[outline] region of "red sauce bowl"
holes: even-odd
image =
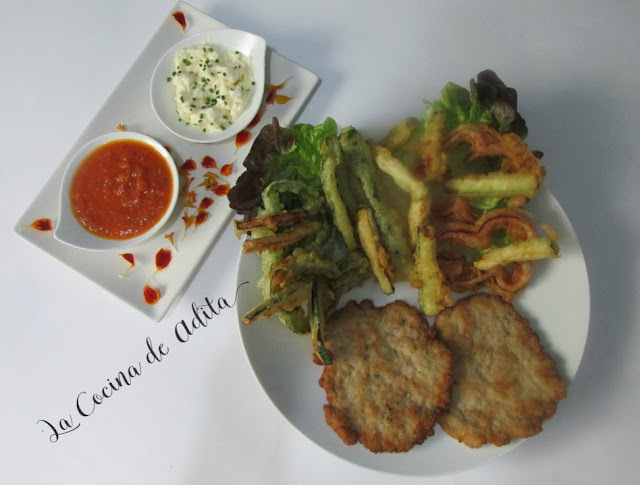
[[[130,132],[116,132],[100,136],[88,142],[71,157],[64,173],[61,186],[59,219],[53,236],[61,242],[77,248],[95,251],[122,250],[142,243],[156,234],[167,224],[175,208],[179,190],[179,176],[174,160],[161,143],[146,135]]]

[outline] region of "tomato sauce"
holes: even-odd
[[[122,240],[132,238],[142,234],[154,226],[164,215],[171,203],[173,192],[172,175],[165,159],[160,153],[145,143],[134,140],[123,139],[110,142],[94,150],[79,165],[71,183],[70,194],[71,209],[78,222],[88,231],[101,238]]]

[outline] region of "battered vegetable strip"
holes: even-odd
[[[282,232],[267,236],[256,238],[248,239],[243,242],[243,252],[248,253],[257,252],[261,253],[267,250],[274,250],[281,249],[296,243],[303,239],[316,233],[322,228],[322,224],[316,220],[309,222],[304,222],[297,224]]]
[[[411,257],[408,243],[401,220],[389,201],[385,199],[381,190],[381,185],[371,151],[369,146],[358,131],[351,127],[341,131],[340,140],[344,160],[353,174],[366,200],[362,202],[369,205],[373,217],[380,232],[381,239],[393,262],[395,272],[399,275],[408,272]]]
[[[443,149],[443,142],[446,118],[445,112],[440,111],[434,111],[428,121],[424,132],[419,144],[418,149],[424,165],[424,178],[427,180],[441,180],[447,169],[447,158],[446,153]]]
[[[471,198],[475,197],[500,198],[519,196],[530,198],[534,197],[539,187],[539,183],[537,178],[534,174],[526,173],[515,173],[494,172],[487,174],[473,174],[450,178],[444,182],[444,187],[453,195]]]
[[[340,145],[338,139],[334,137],[329,137],[325,141],[322,147],[322,151],[324,158],[320,178],[327,203],[333,215],[333,222],[341,234],[348,249],[355,250],[358,246],[348,212],[339,190],[336,175],[336,169],[341,161]]]
[[[282,310],[277,312],[278,319],[291,331],[296,334],[303,335],[309,333],[310,329],[309,324],[309,319],[301,307],[298,307],[293,310]]]
[[[406,144],[411,138],[420,123],[418,119],[411,117],[405,119],[397,125],[392,128],[382,142],[381,145],[390,151],[392,151]]]
[[[246,220],[234,220],[234,227],[236,236],[240,237],[241,235],[256,229],[265,229],[276,230],[278,227],[290,225],[303,221],[307,214],[302,210],[292,210],[292,211],[258,217]]]
[[[394,157],[385,147],[375,146],[372,148],[377,166],[384,172],[391,176],[398,187],[409,194],[411,200],[408,212],[408,222],[409,242],[411,247],[414,248],[419,228],[426,222],[429,216],[431,204],[428,187],[425,183],[415,177],[407,168],[404,164]]]
[[[431,198],[426,197],[418,200],[412,200],[409,206],[408,215],[408,228],[411,247],[415,250],[416,243],[418,236],[421,227],[429,221],[431,206]]]
[[[373,146],[372,149],[374,154],[374,158],[377,165],[381,170],[391,176],[398,187],[409,194],[412,199],[421,199],[429,195],[428,187],[420,180],[413,175],[402,162],[395,158],[389,150],[381,146]]]
[[[324,346],[323,339],[325,331],[325,311],[323,303],[323,294],[326,289],[325,285],[314,280],[311,290],[310,307],[310,326],[313,350],[315,358],[323,365],[330,365],[332,362],[331,357]]]
[[[338,262],[339,267],[341,271],[341,275],[335,280],[331,282],[331,286],[336,292],[338,296],[336,298],[346,293],[350,290],[361,285],[371,277],[371,268],[368,260],[364,254],[360,251],[355,251],[350,253]]]
[[[370,263],[373,272],[382,290],[386,294],[393,294],[394,288],[392,281],[393,274],[388,254],[380,241],[380,236],[370,209],[365,208],[358,210],[357,217],[357,228],[361,245]]]
[[[319,275],[332,281],[341,275],[341,271],[336,262],[326,259],[320,258],[316,252],[307,252],[300,248],[296,248],[290,256],[288,256],[274,264],[269,272],[271,280],[271,289],[279,290],[287,285],[291,282],[314,277]]]
[[[264,317],[270,317],[281,311],[293,311],[309,298],[310,284],[305,282],[291,285],[287,288],[268,299],[261,302],[255,307],[247,312],[242,318],[243,324],[251,324]]]
[[[432,316],[436,315],[445,308],[451,306],[451,299],[450,290],[445,283],[445,279],[436,259],[437,244],[434,232],[431,226],[426,225],[417,233],[416,249],[414,253],[414,266],[411,278],[411,285],[419,290],[419,302],[422,312],[427,316]]]
[[[479,259],[474,262],[474,267],[481,270],[487,270],[513,262],[530,261],[549,258],[554,258],[558,257],[557,247],[551,239],[546,237],[534,238],[515,242],[506,246],[491,249],[484,253]]]

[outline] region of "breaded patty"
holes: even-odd
[[[508,444],[511,439],[531,437],[542,431],[542,422],[554,415],[559,400],[567,396],[567,387],[558,374],[554,360],[546,353],[539,339],[527,320],[517,313],[513,306],[494,295],[479,293],[457,302],[455,306],[440,313],[436,319],[435,326],[439,338],[446,343],[453,356],[453,377],[452,398],[448,409],[439,417],[438,422],[447,433],[473,449],[489,443],[500,446]]]
[[[327,322],[324,343],[334,362],[325,367],[319,382],[326,392],[328,404],[324,406],[325,420],[347,445],[352,445],[359,441],[372,452],[405,452],[433,435],[437,416],[450,401],[452,364],[451,355],[447,348],[435,338],[435,332],[415,308],[401,301],[397,301],[377,309],[369,299],[359,304],[353,301],[334,313]]]

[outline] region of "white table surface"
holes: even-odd
[[[545,152],[546,182],[567,213],[582,243],[592,288],[590,331],[582,365],[556,415],[539,436],[528,440],[512,452],[482,467],[443,477],[398,477],[357,467],[321,449],[288,424],[263,393],[246,360],[233,311],[226,312],[184,346],[172,346],[163,361],[149,368],[131,385],[100,405],[76,430],[51,443],[41,419],[55,422],[72,414],[79,392],[93,393],[146,354],[145,336],[160,341],[170,335],[176,322],[190,315],[192,301],[233,294],[239,246],[231,230],[226,230],[177,304],[159,324],[152,322],[14,235],[11,229],[175,4],[174,0],[20,2],[7,0],[0,3],[0,45],[3,73],[0,79],[2,170],[0,179],[2,262],[0,326],[0,482],[57,484],[148,483],[322,484],[331,483],[513,484],[582,483],[638,483],[636,446],[640,436],[639,265],[640,225],[640,62],[636,53],[640,40],[640,7],[638,2],[490,2],[410,1],[192,1],[193,5],[227,25],[262,35],[275,50],[319,75],[322,82],[298,120],[316,123],[331,115],[342,125],[353,124],[373,138],[404,116],[421,114],[423,99],[437,97],[439,87],[450,80],[463,83],[488,66],[519,91],[520,108],[530,128],[529,143]]]

